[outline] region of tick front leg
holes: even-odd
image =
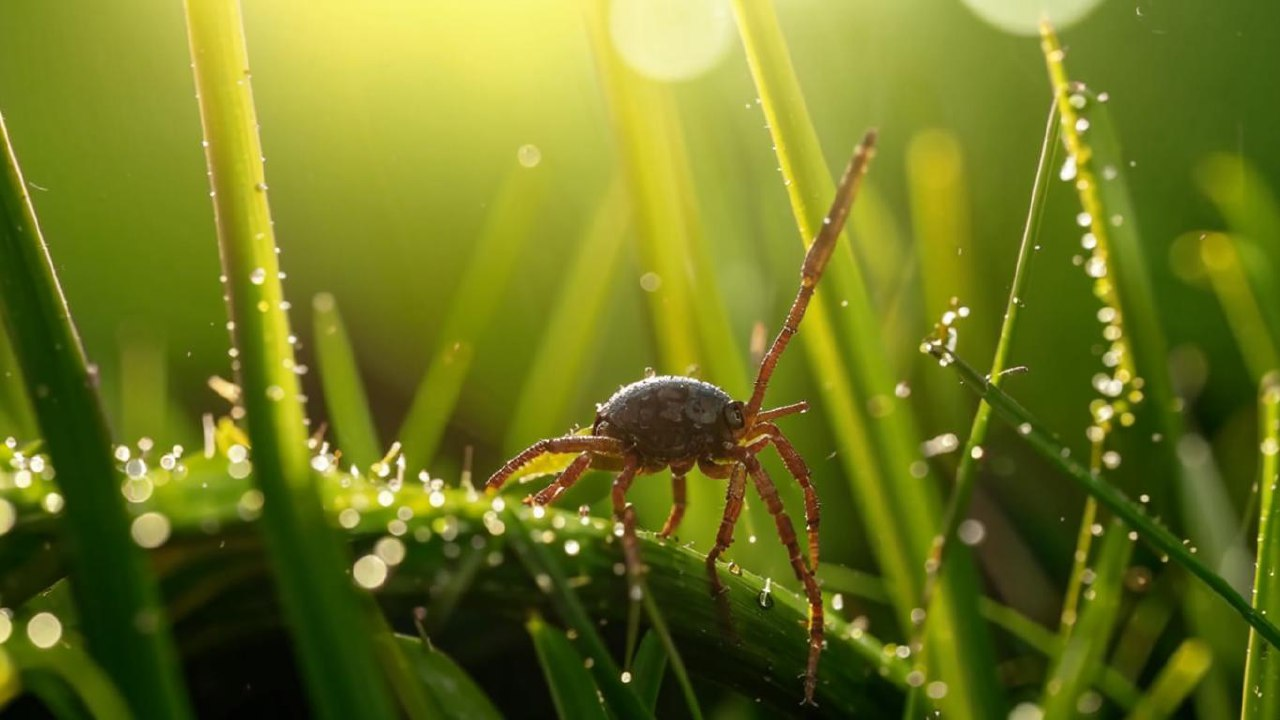
[[[715,545],[707,556],[706,565],[714,596],[718,596],[725,591],[716,570],[716,559],[733,544],[733,532],[743,507],[745,495],[745,476],[742,465],[736,463],[728,468],[729,476],[725,509],[718,532]]]
[[[614,438],[599,436],[571,435],[557,438],[541,440],[517,455],[507,462],[486,481],[486,489],[492,491],[500,489],[511,476],[535,459],[545,454],[554,453],[582,453],[586,452],[609,456],[620,456],[624,450],[622,442]]]
[[[665,539],[672,535],[678,528],[684,514],[686,506],[686,475],[689,468],[672,466],[672,475],[673,504],[669,515],[658,537]]]
[[[577,457],[552,483],[534,495],[525,498],[523,502],[527,505],[536,505],[543,506],[552,504],[567,490],[574,485],[581,476],[592,463],[593,457],[591,453],[585,452]]]

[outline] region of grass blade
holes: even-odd
[[[187,27],[214,201],[215,216],[238,357],[238,378],[252,446],[253,474],[265,500],[262,525],[283,605],[291,621],[295,650],[316,710],[325,717],[391,718],[393,705],[382,678],[378,675],[371,634],[360,612],[355,591],[343,570],[346,562],[321,508],[312,475],[299,387],[269,209],[240,8],[238,0],[186,0]]]
[[[540,203],[545,172],[521,166],[511,170],[499,190],[475,244],[470,263],[454,296],[436,342],[436,350],[420,383],[396,439],[403,443],[408,472],[411,477],[427,467],[434,458],[469,371],[477,338],[491,323],[502,295],[494,289],[505,287],[517,267],[520,251],[530,234]]]
[[[1159,673],[1147,692],[1128,716],[1128,720],[1158,720],[1172,716],[1188,695],[1192,693],[1212,665],[1212,652],[1205,642],[1195,637],[1182,642]],[[1242,717],[1250,717],[1247,712]]]
[[[1123,578],[1134,546],[1128,535],[1128,529],[1121,523],[1114,521],[1107,530],[1095,564],[1096,578],[1088,590],[1091,596],[1081,612],[1078,628],[1064,647],[1046,685],[1043,707],[1045,720],[1057,720],[1077,717],[1080,696],[1094,683],[1105,663],[1106,654],[1119,611],[1124,589]]]
[[[353,349],[335,299],[331,294],[321,293],[313,298],[315,351],[319,367],[324,396],[337,445],[343,452],[344,459],[366,469],[381,458],[383,447],[377,436],[364,387],[360,377]]]
[[[918,435],[908,405],[898,402],[882,418],[870,415],[871,398],[894,398],[892,382],[868,291],[846,241],[832,259],[828,273],[834,292],[819,291],[805,321],[804,341],[814,372],[828,384],[826,404],[834,434],[842,441],[838,454],[852,483],[852,489],[885,576],[901,626],[909,632],[923,591],[923,565],[940,522],[940,502],[931,482],[911,478],[908,470],[917,458]],[[808,243],[815,234],[834,189],[771,2],[735,0],[734,7],[747,58],[765,113],[803,242]],[[932,679],[946,681],[949,692],[940,702],[946,714],[958,717],[989,717],[1002,714],[1003,701],[992,674],[983,670],[995,662],[990,642],[977,611],[978,587],[970,554],[960,547],[946,567],[929,629],[929,658]],[[832,320],[831,298],[848,298],[849,306],[843,309],[853,336],[842,357]]]
[[[124,499],[119,490],[105,414],[40,230],[3,120],[0,116],[0,264],[0,306],[43,438],[62,482],[66,521],[61,527],[68,546],[75,593],[90,653],[119,687],[133,711],[140,716],[182,718],[191,715],[179,672],[180,667],[156,584],[140,549],[131,541]],[[152,626],[137,622],[141,618],[151,619]]]
[[[1280,612],[1280,579],[1275,571],[1280,565],[1280,495],[1277,491],[1277,484],[1280,480],[1280,376],[1271,373],[1263,382],[1259,408],[1260,464],[1258,483],[1260,499],[1260,515],[1258,535],[1256,572],[1253,589],[1253,608],[1270,617],[1277,617]],[[1280,661],[1274,648],[1269,649],[1256,632],[1250,632],[1245,669],[1242,718],[1258,720],[1280,716]]]
[[[672,671],[679,685],[691,718],[698,720],[702,720],[702,713],[685,665],[672,637],[663,614],[653,596],[646,588],[644,592],[643,604],[654,630],[663,645],[665,658],[669,659]]]
[[[532,639],[559,717],[563,720],[571,720],[596,718],[605,720],[609,717],[599,700],[599,693],[590,673],[584,667],[584,660],[562,631],[546,624],[540,617],[534,615],[525,624]]]
[[[631,669],[631,680],[640,699],[651,712],[655,712],[667,666],[667,657],[662,640],[653,632],[646,633],[640,642]]]
[[[1137,532],[1148,544],[1187,570],[1228,604],[1274,648],[1280,647],[1280,629],[1254,608],[1223,578],[1211,570],[1197,558],[1179,538],[1148,515],[1145,507],[1134,502],[1117,489],[1073,459],[1070,450],[1041,426],[1038,420],[1012,398],[956,355],[935,344],[929,344],[928,352],[956,371],[961,380],[990,405],[996,414],[1011,427],[1016,428],[1020,437],[1050,463],[1081,486],[1086,492]]]
[[[428,691],[438,706],[437,716],[459,720],[497,720],[502,717],[473,679],[449,657],[419,638],[395,634],[395,639],[403,656],[409,660],[418,680]]]

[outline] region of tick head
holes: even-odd
[[[740,401],[735,400],[725,405],[723,412],[723,417],[727,427],[736,433],[745,427],[744,403]]]

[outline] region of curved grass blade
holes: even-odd
[[[1095,564],[1096,579],[1090,586],[1091,596],[1081,612],[1077,630],[1066,643],[1047,681],[1043,704],[1045,720],[1057,720],[1077,717],[1080,696],[1094,683],[1105,663],[1106,654],[1119,611],[1123,593],[1123,576],[1131,556],[1133,545],[1127,534],[1128,530],[1121,522],[1113,522],[1107,530]]]
[[[1275,300],[1269,283],[1256,283],[1250,278],[1249,266],[1237,246],[1245,243],[1238,237],[1214,232],[1205,234],[1200,241],[1200,255],[1214,291],[1218,298],[1251,377],[1256,384],[1267,372],[1280,368],[1280,353],[1277,343],[1280,336],[1268,323],[1264,310],[1267,302]],[[1261,260],[1255,252],[1253,262]]]
[[[518,452],[536,439],[554,433],[568,418],[569,405],[596,340],[601,314],[607,303],[609,291],[615,287],[618,260],[627,231],[630,213],[622,182],[614,179],[610,184],[583,236],[581,247],[561,286],[560,294],[542,335],[514,409],[504,445],[508,453]]]
[[[360,377],[353,349],[335,299],[330,293],[320,293],[313,298],[315,351],[325,400],[337,445],[343,452],[343,459],[367,469],[381,458],[383,446],[378,439],[366,393]]]
[[[871,415],[872,398],[894,398],[894,389],[867,286],[846,242],[832,259],[828,273],[833,293],[819,291],[805,321],[804,343],[814,372],[825,380],[829,420],[840,443],[838,455],[851,482],[853,492],[885,576],[901,628],[910,632],[923,590],[923,565],[940,521],[940,501],[931,482],[911,477],[909,470],[918,458],[918,436],[908,404],[894,401],[891,413]],[[746,55],[766,117],[802,239],[806,244],[815,237],[834,188],[771,2],[735,0],[733,4]],[[960,717],[991,717],[1003,714],[1003,698],[990,669],[995,657],[977,609],[979,590],[971,558],[966,548],[957,548],[952,562],[948,563],[930,622],[928,650],[930,678],[947,682],[948,694],[940,701],[944,714]],[[831,317],[834,297],[850,301],[840,312],[847,318],[850,340],[842,349]]]
[[[449,657],[420,638],[396,634],[394,638],[401,652],[409,661],[418,681],[427,689],[438,706],[437,716],[454,720],[497,720],[502,717],[482,690],[468,674]]]
[[[1205,642],[1197,638],[1189,638],[1181,643],[1164,666],[1146,693],[1128,716],[1128,720],[1158,720],[1172,716],[1184,701],[1196,688],[1212,665],[1212,652]],[[1250,717],[1246,711],[1243,717]]]
[[[141,551],[130,538],[124,497],[120,494],[107,421],[24,182],[4,121],[0,116],[0,275],[0,310],[24,376],[33,410],[61,481],[66,518],[61,528],[67,544],[76,597],[90,653],[119,687],[134,712],[141,716],[183,718],[191,716],[179,671],[180,667],[156,583]],[[137,619],[150,618],[154,624],[149,629]]]
[[[33,694],[60,720],[75,718],[110,720],[124,720],[134,716],[121,693],[100,666],[83,651],[84,641],[80,635],[64,628],[61,641],[49,648],[36,648],[24,634],[11,636],[0,651],[9,667],[0,673],[16,679],[15,691],[24,690]],[[28,612],[22,621],[30,621]]]
[[[187,27],[214,201],[215,216],[238,357],[238,379],[252,447],[253,475],[265,501],[262,525],[283,604],[290,619],[296,653],[316,711],[327,718],[392,718],[393,704],[376,664],[370,630],[361,614],[353,586],[344,573],[345,556],[325,519],[313,479],[299,388],[269,208],[240,7],[238,0],[186,0]]]
[[[434,458],[469,371],[478,337],[491,323],[502,295],[494,289],[505,287],[515,271],[521,250],[531,233],[544,189],[545,172],[521,166],[512,169],[499,189],[475,243],[470,263],[461,280],[437,338],[436,348],[396,438],[402,443],[409,475],[413,476],[428,466]]]
[[[643,602],[649,620],[662,644],[665,656],[670,661],[671,669],[678,682],[691,718],[701,720],[703,715],[683,660],[669,630],[664,616],[652,594],[645,588]]]
[[[1257,560],[1253,591],[1253,608],[1270,617],[1280,616],[1280,580],[1276,571],[1280,566],[1280,497],[1276,487],[1280,480],[1280,375],[1273,373],[1264,379],[1259,406],[1260,464],[1258,482],[1260,501],[1260,515],[1257,545]],[[1274,648],[1268,648],[1256,632],[1250,632],[1245,669],[1242,718],[1259,720],[1280,716],[1280,660]]]
[[[656,711],[656,707],[667,668],[667,657],[662,640],[651,630],[640,641],[630,672],[636,693],[651,713]]]
[[[525,625],[532,639],[559,717],[563,720],[592,719],[606,720],[609,716],[600,702],[600,694],[591,674],[584,668],[584,660],[563,632],[546,624],[539,616],[533,614]]]
[[[986,401],[1003,421],[1018,431],[1019,436],[1052,465],[1076,482],[1092,497],[1122,520],[1150,545],[1187,570],[1228,604],[1274,648],[1280,647],[1280,629],[1254,608],[1222,577],[1211,570],[1197,558],[1177,536],[1146,514],[1145,507],[1134,502],[1117,489],[1073,459],[1069,449],[1042,427],[1038,420],[1012,398],[956,355],[933,343],[926,343],[927,351],[956,372],[964,384]]]

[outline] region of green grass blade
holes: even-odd
[[[135,716],[118,689],[100,666],[92,660],[84,650],[84,639],[78,634],[64,626],[61,641],[49,648],[39,648],[32,644],[23,628],[35,613],[23,612],[14,620],[14,635],[8,639],[0,650],[9,664],[8,671],[16,674],[18,688],[34,694],[59,720],[70,718],[93,718],[99,720],[124,720]]]
[[[315,351],[325,400],[337,445],[342,450],[344,459],[366,470],[383,456],[384,447],[378,439],[366,393],[359,374],[354,351],[335,299],[330,293],[320,293],[313,298]]]
[[[1205,641],[1195,638],[1190,638],[1183,641],[1171,656],[1139,703],[1128,716],[1128,720],[1158,720],[1171,717],[1204,677],[1212,663],[1212,653]],[[1265,715],[1257,717],[1275,717],[1275,715]],[[1242,717],[1250,717],[1247,712]]]
[[[0,436],[28,439],[35,437],[37,432],[37,424],[30,401],[27,395],[21,371],[6,327],[0,323]]]
[[[490,324],[498,308],[501,294],[495,290],[506,287],[517,267],[521,249],[530,235],[542,196],[545,172],[521,166],[512,169],[499,190],[474,246],[470,263],[461,280],[436,341],[436,349],[396,438],[401,442],[410,477],[427,467],[434,458],[469,371],[477,338]]]
[[[403,656],[409,660],[419,682],[429,691],[439,708],[437,716],[457,720],[498,720],[502,716],[471,677],[448,656],[418,638],[396,634],[395,639]]]
[[[1077,630],[1064,647],[1046,685],[1043,707],[1045,720],[1057,720],[1077,717],[1079,698],[1095,681],[1105,663],[1106,654],[1119,611],[1124,589],[1124,574],[1131,556],[1133,544],[1128,535],[1128,529],[1121,523],[1115,522],[1110,525],[1102,542],[1095,565],[1095,580],[1090,584],[1085,605],[1081,612]]]
[[[4,121],[0,116],[0,243],[0,309],[26,382],[38,424],[62,484],[66,520],[62,528],[68,546],[76,596],[90,653],[119,687],[134,712],[141,716],[181,718],[191,715],[179,672],[180,667],[156,584],[140,549],[131,541],[125,503],[119,489],[105,414],[40,230]],[[137,622],[141,617],[151,620],[151,626]]]
[[[599,699],[599,692],[591,675],[584,667],[584,660],[563,632],[547,624],[535,614],[525,624],[532,639],[559,717],[563,720],[570,720],[598,718],[604,720],[609,717]]]
[[[631,680],[641,701],[651,712],[655,712],[667,666],[667,657],[662,640],[651,630],[640,641],[631,669]]]
[[[990,405],[996,414],[1011,427],[1016,428],[1020,437],[1050,463],[1081,486],[1086,492],[1137,532],[1151,546],[1188,571],[1228,604],[1274,648],[1280,646],[1280,629],[1248,603],[1225,579],[1208,568],[1176,535],[1147,515],[1146,508],[1132,501],[1120,491],[1073,459],[1069,449],[1042,427],[1038,420],[999,387],[994,386],[971,366],[944,348],[930,343],[928,351],[956,372],[962,381]]]
[[[417,675],[415,659],[411,658],[412,650],[404,645],[393,631],[372,595],[364,595],[359,598],[367,626],[371,629],[374,651],[383,675],[386,679],[404,717],[410,720],[428,720],[442,716],[443,703],[434,695]]]
[[[569,405],[590,357],[609,292],[616,286],[618,261],[629,225],[629,207],[621,180],[614,180],[610,184],[583,236],[581,247],[562,283],[559,297],[543,332],[516,404],[504,444],[507,453],[516,453],[539,438],[564,431],[573,410]],[[579,420],[585,422],[592,419],[587,415]]]
[[[684,662],[672,637],[663,614],[653,596],[646,588],[643,600],[644,606],[653,628],[662,644],[665,656],[670,662],[672,672],[679,685],[691,718],[701,720],[703,716]]]
[[[164,342],[153,329],[128,323],[117,332],[120,348],[119,386],[119,424],[116,428],[125,444],[166,431],[169,396],[167,361]]]
[[[834,291],[819,290],[801,331],[813,370],[827,385],[826,405],[834,434],[840,440],[839,457],[851,482],[853,492],[885,576],[901,626],[908,631],[923,591],[923,565],[941,520],[940,503],[932,482],[912,478],[908,470],[918,458],[918,435],[908,405],[897,401],[882,418],[870,415],[871,398],[894,398],[894,386],[878,334],[874,309],[859,267],[854,263],[848,242],[843,242],[833,257],[826,281]],[[734,7],[746,54],[773,140],[803,242],[814,237],[835,189],[823,156],[771,2],[735,0]],[[930,618],[928,653],[934,679],[947,682],[948,693],[940,703],[945,714],[956,717],[989,717],[1002,714],[1003,699],[992,674],[983,670],[994,663],[993,651],[977,610],[978,587],[971,558],[966,548],[959,548],[943,570],[944,579]],[[831,318],[833,297],[849,299],[842,311],[852,335],[842,355]]]
[[[567,574],[545,546],[532,540],[526,526],[514,510],[508,509],[503,512],[503,520],[511,530],[506,536],[539,586],[543,588],[564,623],[578,634],[577,641],[584,657],[591,659],[591,673],[612,713],[623,718],[638,718],[651,717],[630,687],[621,681],[621,673],[596,629],[595,625],[571,587]]]
[[[347,562],[324,516],[312,476],[298,380],[269,209],[240,8],[237,0],[186,0],[187,27],[214,201],[215,216],[238,356],[238,375],[252,449],[253,474],[265,500],[262,523],[283,604],[291,621],[295,650],[316,711],[327,718],[392,718],[394,705],[378,672],[370,632],[360,612],[355,591],[343,570]]]
[[[1255,283],[1237,246],[1244,243],[1242,238],[1221,233],[1207,233],[1200,239],[1200,255],[1209,279],[1242,354],[1251,377],[1256,384],[1269,371],[1280,368],[1280,351],[1276,350],[1280,334],[1269,325],[1264,310],[1268,302],[1278,301],[1270,283]],[[1255,262],[1261,259],[1254,253]]]
[[[1280,376],[1271,373],[1263,382],[1259,407],[1260,464],[1258,481],[1260,504],[1256,571],[1253,589],[1253,608],[1270,617],[1280,616],[1280,578],[1275,570],[1280,567],[1280,494],[1276,492],[1280,476]],[[1242,718],[1259,720],[1280,716],[1280,661],[1274,648],[1268,648],[1256,632],[1250,632],[1245,670]]]

